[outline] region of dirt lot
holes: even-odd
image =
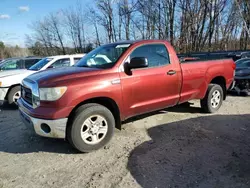
[[[180,106],[132,120],[123,125],[122,131],[116,131],[115,136],[108,146],[95,152],[86,154],[79,154],[68,144],[62,140],[47,139],[35,135],[33,131],[26,128],[20,121],[17,110],[6,105],[1,106],[0,117],[0,187],[85,187],[124,187],[144,187],[149,188],[160,187],[224,187],[228,188],[245,187],[250,187],[250,97],[235,97],[231,96],[227,99],[218,113],[211,115],[201,114],[197,101],[192,107]]]

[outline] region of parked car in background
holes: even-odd
[[[236,66],[236,70],[235,75],[234,82],[233,82],[231,87],[230,88],[231,91],[236,91],[238,95],[242,94],[246,95],[250,95],[250,58],[242,58],[244,59],[240,59],[235,62]]]
[[[183,58],[192,57],[201,59],[205,60],[204,59],[210,60],[217,59],[231,58],[235,61],[236,61],[240,59],[250,57],[250,52],[249,50],[241,51],[237,50],[239,51],[223,51],[205,52],[197,52],[182,54],[177,54],[179,58]]]
[[[250,58],[250,52],[239,52],[241,53],[236,53],[235,56],[235,61],[242,59],[249,58]]]
[[[249,60],[250,60],[250,56],[249,58],[245,57],[247,58],[238,59],[236,62],[235,60],[236,66],[237,69],[237,65],[238,63],[238,68],[243,67],[245,67],[246,63],[247,65]],[[240,66],[240,64],[241,64],[241,65]]]
[[[0,72],[0,101],[2,100],[6,100],[11,104],[16,103],[20,96],[20,84],[23,79],[29,75],[30,75],[36,72],[45,70],[50,68],[54,68],[72,66],[84,56],[84,54],[76,54],[74,55],[62,55],[56,56],[46,57],[37,62],[27,69],[12,70]],[[16,62],[16,59],[11,61]]]
[[[14,70],[19,69],[27,69],[33,65],[35,64],[43,58],[40,57],[24,57],[20,58],[9,58],[2,61],[0,65],[0,71]]]
[[[199,99],[203,111],[207,113],[214,113],[219,109],[226,98],[226,92],[233,80],[235,68],[235,64],[232,59],[204,61],[195,59],[195,64],[191,61],[180,63],[174,48],[167,41],[161,40],[143,40],[139,41],[132,41],[112,43],[101,46],[90,52],[77,63],[73,66],[66,69],[62,67],[56,71],[50,70],[38,72],[29,76],[22,81],[21,88],[21,97],[18,101],[18,105],[22,120],[40,136],[66,139],[77,149],[82,152],[89,152],[100,148],[107,144],[113,135],[115,127],[120,128],[121,122],[131,117],[177,105],[195,99]]]

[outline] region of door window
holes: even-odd
[[[74,64],[78,62],[81,58],[74,58]]]
[[[25,63],[25,68],[27,69],[31,67],[33,65],[37,63],[40,59],[28,59],[24,61]]]
[[[1,70],[11,70],[18,69],[22,69],[22,61],[20,60],[10,60],[6,62],[5,62],[1,68]]]
[[[166,48],[164,44],[152,44],[148,45],[144,45],[137,48],[131,53],[130,58],[131,59],[135,57],[143,57],[147,58],[148,62],[148,67],[156,67],[165,65],[170,64],[169,54],[168,53]]]
[[[61,59],[54,62],[50,67],[52,68],[56,68],[70,66],[70,59],[68,58],[63,58],[65,59]]]

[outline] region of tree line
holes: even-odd
[[[79,1],[74,5],[65,9],[60,9],[56,12],[51,12],[47,16],[40,20],[36,20],[29,26],[33,33],[26,36],[26,43],[30,50],[36,55],[48,55],[74,53],[82,53],[87,52],[101,44],[124,40],[153,39],[161,39],[168,40],[175,48],[178,53],[184,53],[204,51],[229,50],[244,50],[250,48],[250,0],[94,0],[94,3],[87,5],[83,1]]]
[[[26,48],[22,48],[17,45],[15,46],[7,46],[3,43],[5,42],[0,41],[0,59],[4,58],[15,57],[29,56],[32,55],[30,51]]]

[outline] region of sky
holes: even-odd
[[[2,41],[6,44],[15,46],[16,45],[23,47],[25,46],[25,34],[31,33],[31,29],[27,26],[38,19],[42,18],[51,12],[58,11],[65,8],[69,7],[77,2],[77,0],[0,0],[0,41]],[[89,0],[82,0],[83,5],[92,2]]]

